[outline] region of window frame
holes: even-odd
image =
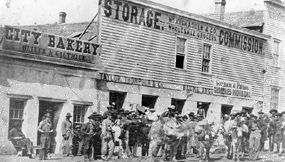
[[[7,94],[7,95],[9,99],[9,117],[8,132],[10,132],[10,130],[14,127],[14,123],[15,121],[19,121],[21,124],[21,129],[23,128],[24,114],[28,99],[30,99],[30,97],[26,96],[23,97],[23,95],[20,96],[16,95],[12,94],[14,95]],[[22,118],[19,118],[20,115],[18,113],[18,118],[14,118],[14,115],[12,119],[11,117],[11,110],[12,112],[11,105],[13,100],[15,101],[19,101],[23,102],[22,114]]]
[[[212,60],[213,56],[213,44],[211,43],[205,42],[201,43],[203,44],[202,47],[201,62],[201,73],[208,74],[212,74],[212,66],[213,58]],[[210,56],[208,60],[209,60],[209,68],[208,72],[203,71],[203,67],[204,55],[204,45],[206,45],[210,46],[210,51],[209,49],[210,53]]]
[[[281,40],[274,38],[272,41],[272,66],[279,67],[280,65],[280,59],[281,47],[280,49],[281,44]],[[275,49],[275,42],[279,43],[278,44],[278,54],[276,54],[274,53]],[[277,64],[275,64],[274,60],[274,56],[277,55],[278,56],[277,59]]]
[[[270,93],[270,110],[273,109],[277,109],[278,110],[280,106],[280,92],[282,88],[277,86],[271,86]],[[275,107],[272,107],[272,91],[273,89],[278,90],[278,94],[277,98],[278,96],[277,105],[276,103],[277,107],[273,108]]]
[[[176,69],[180,69],[183,70],[187,69],[187,52],[188,42],[188,38],[184,36],[176,36],[175,51],[175,55],[174,59],[175,61],[174,66]],[[185,41],[184,49],[184,53],[182,53],[178,52],[178,39],[184,39]],[[184,56],[183,64],[183,68],[180,68],[176,66],[177,60],[177,56]]]
[[[90,106],[91,105],[87,104],[74,103],[73,106],[73,123],[76,124],[84,124],[86,122],[85,119],[87,111]],[[80,122],[76,121],[77,117],[77,115],[75,114],[78,114],[74,112],[76,112],[75,109],[76,106],[80,106],[84,107],[85,111],[83,117],[80,115],[80,120],[79,118]],[[81,121],[82,118],[83,121]]]

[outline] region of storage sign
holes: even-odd
[[[9,26],[5,26],[5,33],[4,38],[3,49],[10,50],[44,56],[76,61],[95,64],[100,64],[99,60],[101,47],[99,44],[81,40],[63,37],[51,34],[47,34],[40,32],[36,31],[32,31],[24,29],[21,29]]]
[[[134,24],[151,28],[158,30],[181,34],[188,36],[210,41],[225,46],[251,52],[257,54],[264,55],[264,40],[259,38],[217,26],[190,18],[185,17],[174,14],[166,11],[162,11],[138,4],[125,0],[100,0],[99,2],[103,6],[103,11],[102,15],[106,18],[113,20],[117,20],[132,24]],[[104,23],[101,27],[104,28]]]

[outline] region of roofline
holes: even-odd
[[[219,27],[230,28],[233,30],[240,32],[245,33],[249,35],[265,39],[267,39],[271,38],[271,36],[261,33],[256,32],[251,30],[238,27],[239,26],[232,25],[228,23],[220,21],[214,19],[208,18],[204,16],[199,15],[185,11],[181,10],[171,7],[158,3],[148,0],[125,0],[127,1],[150,7],[156,9],[169,12],[173,14],[190,18],[195,19],[202,22],[207,23],[208,23],[219,26]]]

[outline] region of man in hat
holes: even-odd
[[[102,132],[101,136],[102,140],[102,159],[105,160],[110,160],[113,154],[114,150],[114,142],[113,133],[114,133],[112,129],[113,124],[112,117],[112,113],[108,113],[107,116],[107,118],[103,120],[102,125]],[[109,152],[108,150],[109,147]],[[107,154],[108,151],[108,156]]]
[[[198,103],[197,115],[202,116],[204,119],[206,117],[205,110],[204,110],[201,102]]]
[[[166,111],[161,114],[161,117],[166,117],[173,118],[175,115],[175,107],[176,106],[172,105],[170,106],[169,106],[167,111]]]
[[[62,122],[61,128],[62,134],[63,139],[62,142],[63,155],[66,156],[72,156],[72,142],[73,130],[72,123],[70,119],[72,117],[70,113],[67,113],[65,117],[67,118]]]
[[[274,136],[276,132],[276,114],[279,112],[275,109],[271,109],[269,112],[270,114],[268,130],[269,146],[269,150],[272,151],[274,150]]]
[[[267,126],[269,122],[269,120],[268,116],[265,115],[263,111],[259,111],[258,114],[259,114],[258,123],[259,128],[261,132],[260,150],[261,151],[265,150],[264,149],[264,144],[267,138]]]
[[[107,111],[103,113],[103,119],[106,119],[107,118],[107,114],[110,112],[112,112],[116,109],[114,109],[114,105],[109,105],[105,108],[107,108]],[[114,102],[113,101],[113,103],[114,103]]]
[[[274,116],[276,116],[276,132],[274,136],[274,143],[278,144],[277,145],[277,151],[274,153],[279,153],[280,149],[280,144],[282,143],[283,133],[282,135],[284,127],[282,123],[282,113],[278,113]]]
[[[83,139],[81,129],[81,125],[79,124],[78,123],[75,127],[74,132],[73,130],[74,135],[73,140],[73,154],[79,156],[83,155],[82,154]]]
[[[29,158],[33,158],[33,148],[32,150],[33,144],[29,138],[26,138],[21,129],[21,121],[16,121],[14,122],[14,126],[9,132],[9,139],[12,143],[16,149],[18,153],[19,156],[22,156],[23,154],[22,150],[27,150],[27,154],[31,157]],[[17,146],[21,146],[20,147],[18,150]]]
[[[50,143],[51,145],[50,133],[54,132],[53,131],[53,129],[51,121],[51,117],[50,113],[46,113],[45,115],[45,119],[40,122],[38,127],[38,131],[41,133],[40,136],[40,146],[41,148],[39,154],[39,159],[41,160],[46,159],[44,160],[51,158],[49,157]]]
[[[83,149],[84,157],[84,161],[87,161],[89,158],[89,161],[91,161],[92,153],[92,149],[93,143],[94,141],[93,136],[96,131],[96,127],[99,127],[95,125],[95,120],[94,120],[97,114],[97,113],[93,112],[88,118],[90,120],[86,123],[82,125],[81,130],[83,137],[83,143],[84,151]]]

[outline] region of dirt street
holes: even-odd
[[[258,162],[284,162],[285,160],[285,156],[280,155],[269,152],[262,152],[259,157]],[[0,155],[0,162],[36,162],[40,160],[37,156],[35,159],[30,159],[27,157],[19,157],[15,155]],[[83,156],[71,157],[64,157],[61,155],[52,155],[51,159],[49,160],[43,160],[46,162],[79,162],[84,161]],[[117,159],[117,157],[113,157],[109,162],[161,162],[164,160],[160,159],[148,158],[144,157],[140,157],[125,159]],[[226,159],[224,154],[213,154],[212,153],[210,162],[231,162],[234,160],[230,160]],[[198,162],[199,160],[193,157],[191,157],[183,160],[179,160],[179,162]],[[246,157],[241,159],[241,160],[246,162],[250,161]],[[95,162],[102,162],[102,160],[92,160]]]

